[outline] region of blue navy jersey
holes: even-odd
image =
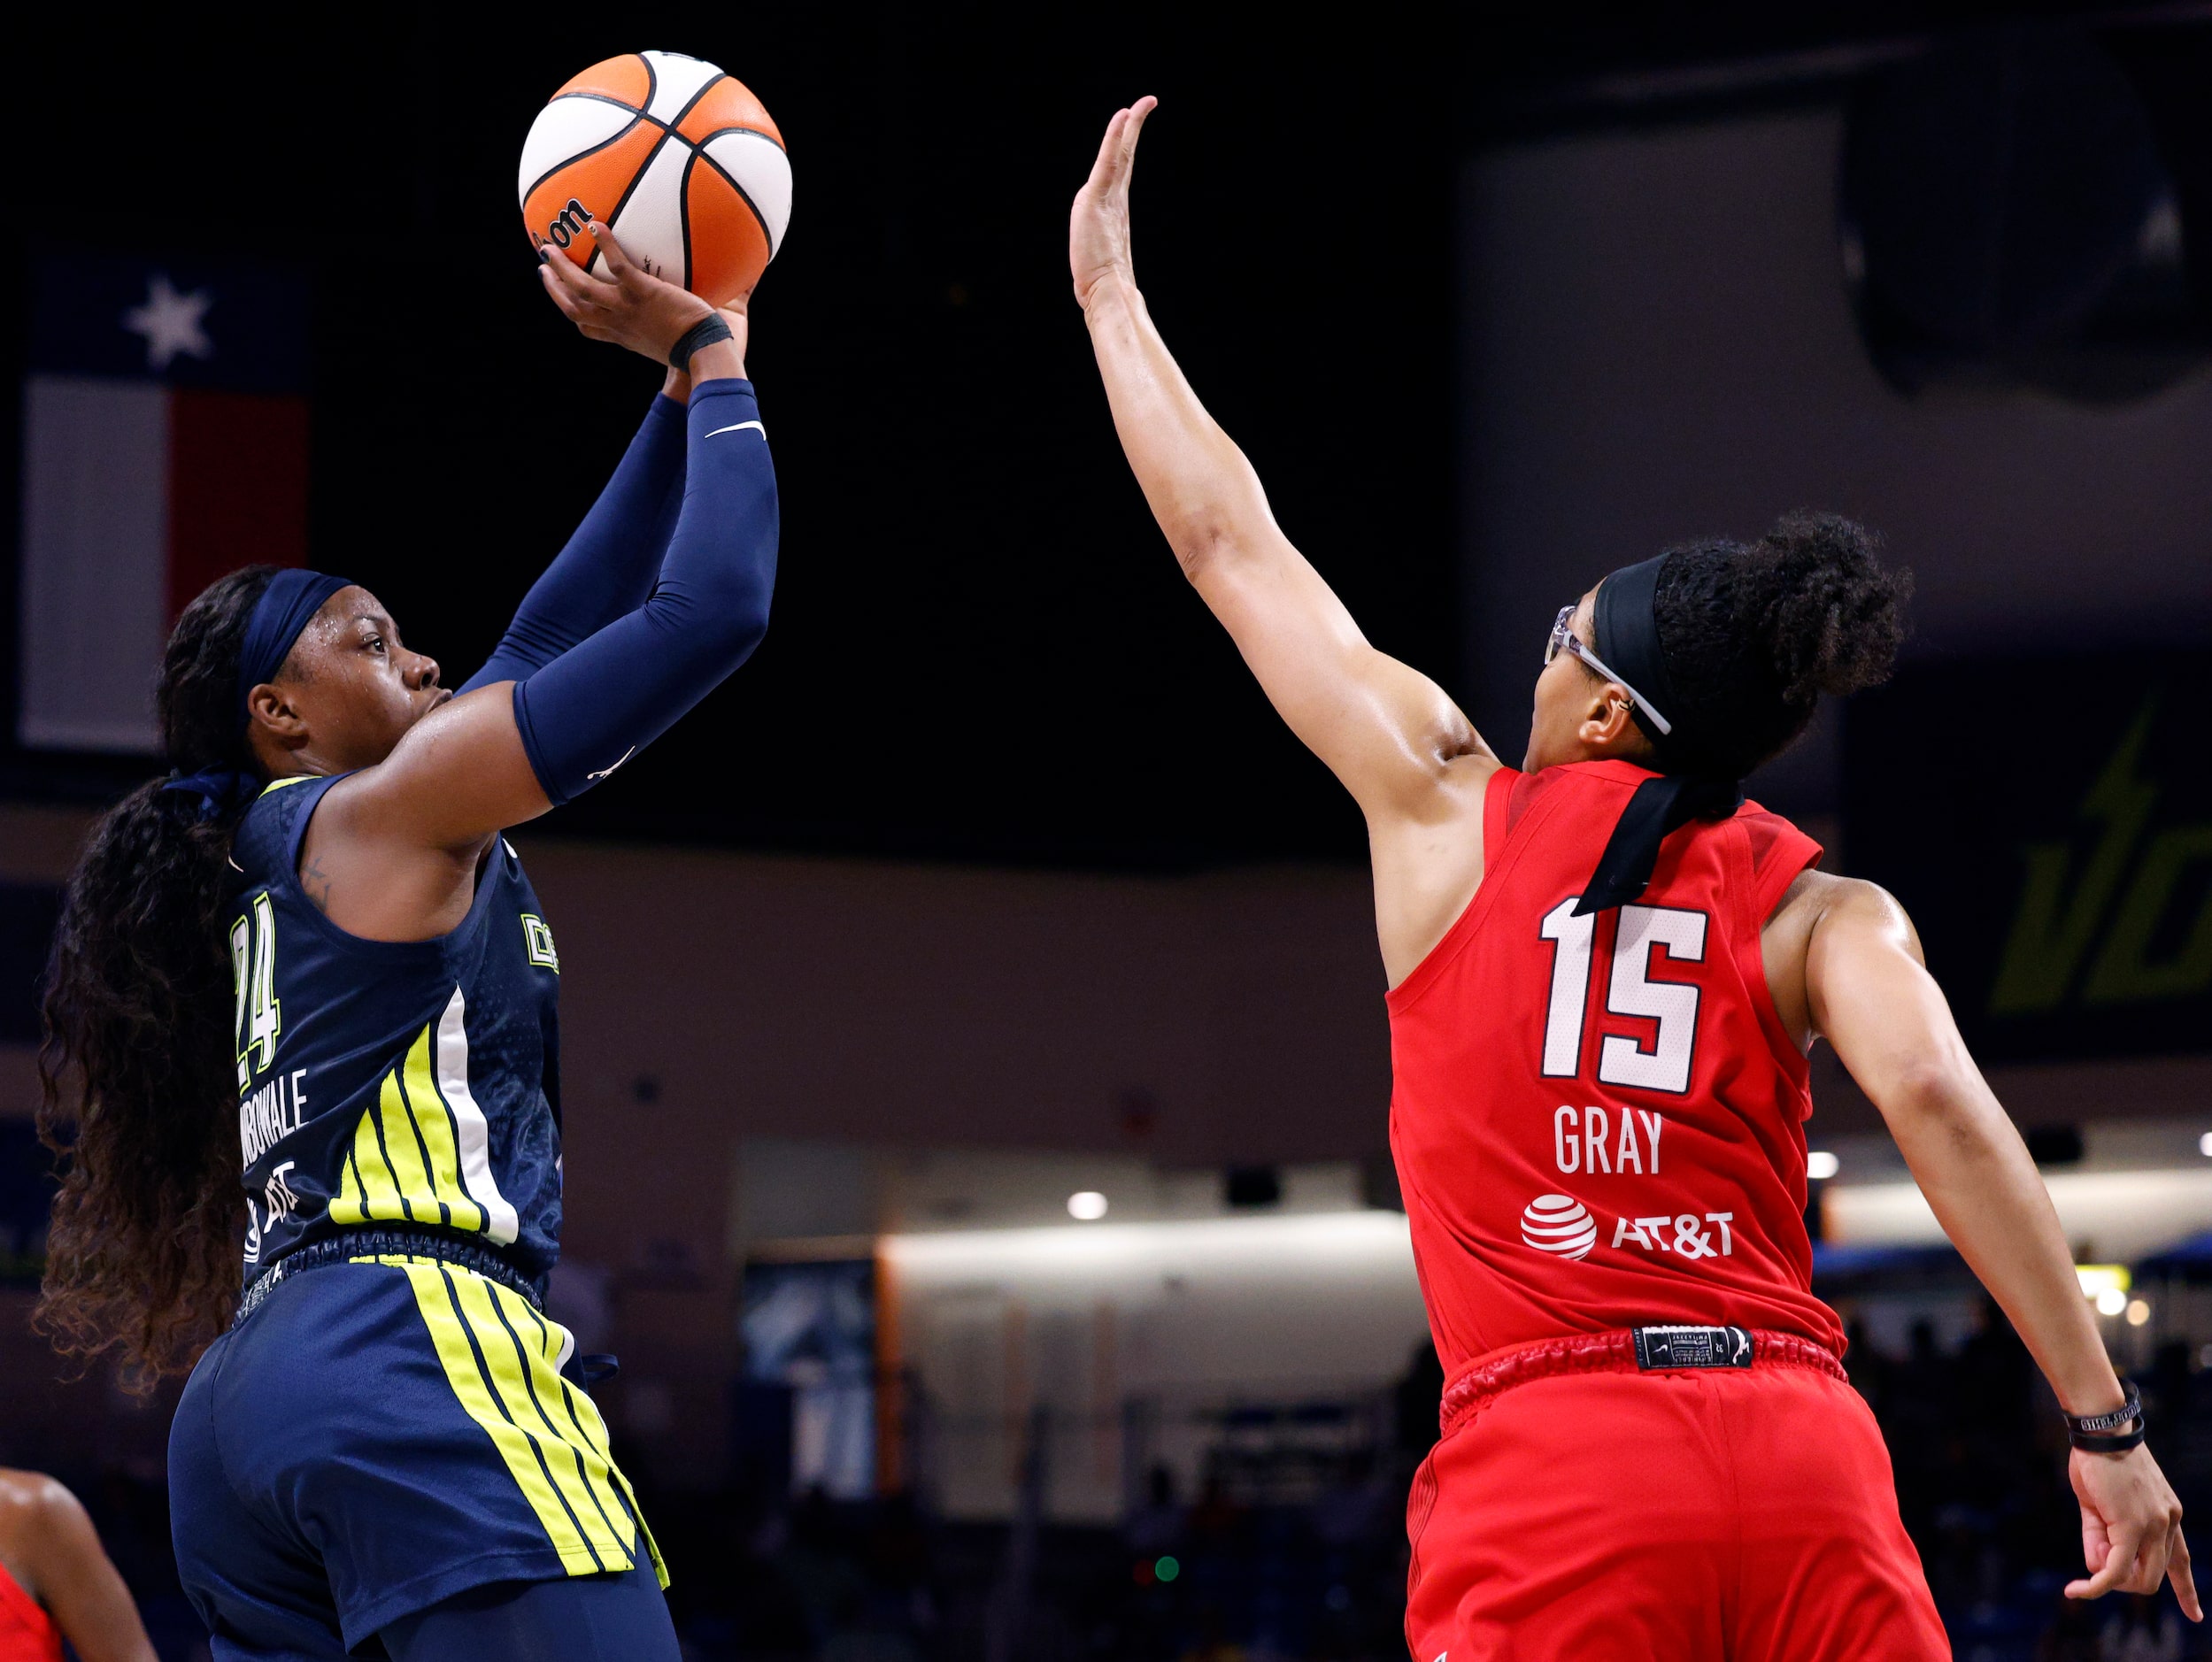
[[[373,942],[345,933],[309,900],[297,876],[301,843],[313,812],[335,778],[277,780],[250,808],[235,835],[232,860],[240,875],[226,931],[234,973],[240,1137],[250,1222],[243,1254],[247,1281],[298,1247],[350,1227],[418,1226],[455,1231],[491,1245],[527,1276],[542,1278],[556,1260],[560,1213],[557,1010],[559,961],[537,899],[511,846],[497,838],[480,871],[471,911],[451,935],[419,943]]]

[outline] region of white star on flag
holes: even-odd
[[[156,373],[165,371],[179,354],[204,359],[212,358],[212,345],[203,326],[203,319],[212,304],[212,296],[204,289],[180,295],[165,272],[150,277],[147,303],[125,313],[121,327],[145,338],[149,368]]]

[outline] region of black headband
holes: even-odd
[[[1667,557],[1663,555],[1618,570],[1602,581],[1593,603],[1592,617],[1595,652],[1672,724],[1671,733],[1661,733],[1641,707],[1632,707],[1633,719],[1652,743],[1660,772],[1682,771],[1676,762],[1692,748],[1681,726],[1680,705],[1669,676],[1655,619],[1656,586]]]
[[[1636,901],[1648,887],[1664,837],[1691,819],[1723,820],[1744,802],[1740,779],[1706,755],[1669,678],[1654,613],[1657,582],[1668,557],[1663,555],[1620,569],[1602,581],[1592,608],[1596,653],[1605,664],[1667,719],[1671,731],[1661,733],[1641,707],[1631,705],[1632,717],[1652,743],[1652,764],[1660,776],[1641,782],[1615,826],[1574,914],[1585,915]]]

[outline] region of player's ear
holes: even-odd
[[[307,736],[306,722],[284,691],[274,683],[263,682],[252,689],[246,699],[250,726],[283,745],[296,744]]]
[[[1635,735],[1632,702],[1625,689],[1617,681],[1595,683],[1579,724],[1578,737],[1585,749],[1601,755],[1619,754],[1629,746]]]

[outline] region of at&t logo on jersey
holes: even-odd
[[[1570,1259],[1581,1259],[1590,1252],[1597,1241],[1598,1225],[1584,1204],[1565,1195],[1552,1194],[1538,1196],[1527,1206],[1521,1219],[1521,1231],[1524,1243],[1536,1250]]]

